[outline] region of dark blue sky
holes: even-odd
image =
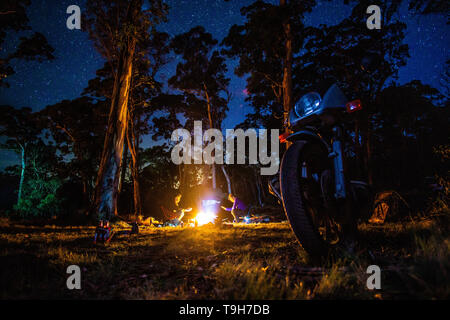
[[[72,4],[78,4],[83,11],[85,0],[33,0],[28,12],[32,29],[43,33],[54,48],[55,60],[45,63],[14,61],[16,74],[8,78],[11,88],[0,88],[0,104],[7,104],[17,107],[29,106],[37,110],[65,99],[72,99],[80,96],[81,92],[95,75],[95,71],[103,65],[102,59],[93,47],[86,34],[78,30],[71,31],[66,28],[66,8]],[[423,16],[412,15],[405,8],[399,12],[401,20],[408,24],[406,41],[409,45],[411,57],[405,67],[401,68],[399,82],[404,83],[416,79],[441,89],[440,80],[444,71],[444,63],[449,57],[449,29],[445,22],[445,18],[437,15]],[[231,25],[244,23],[239,9],[254,2],[253,0],[232,0],[228,2],[221,0],[167,0],[166,2],[170,7],[168,22],[159,28],[173,35],[188,31],[192,27],[202,25],[216,38],[220,40],[226,35]],[[246,113],[251,111],[244,101],[245,80],[232,75],[235,62],[230,62],[230,70],[229,74],[232,79],[230,88],[234,97],[231,103],[229,112],[224,124],[224,128],[231,128],[243,120]],[[314,25],[325,24],[336,24],[350,13],[350,7],[342,5],[343,1],[321,2],[306,19],[306,24]],[[0,56],[16,44],[17,35],[11,35],[6,46],[0,49]],[[165,77],[168,78],[173,70],[174,62],[165,68]],[[5,156],[0,155],[0,161],[4,162]],[[6,164],[0,162],[0,168]]]

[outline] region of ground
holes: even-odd
[[[354,253],[342,252],[323,261],[313,261],[304,251],[294,237],[287,222],[252,225],[237,225],[220,228],[210,225],[194,228],[141,228],[139,235],[114,237],[109,245],[92,244],[94,228],[88,227],[27,226],[4,221],[0,225],[0,299],[48,298],[79,299],[278,299],[402,299],[410,298],[439,299],[449,299],[450,273],[448,220],[447,216],[406,222],[388,223],[382,226],[360,225],[361,241]],[[68,290],[66,286],[67,267],[73,264],[79,265],[82,271],[82,290]],[[368,276],[367,267],[373,264],[379,265],[382,271],[381,290],[368,290],[366,284]]]

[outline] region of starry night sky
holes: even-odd
[[[16,73],[8,79],[11,88],[0,88],[0,103],[20,107],[27,106],[37,110],[65,99],[71,99],[79,97],[89,80],[95,77],[95,73],[103,64],[103,60],[93,47],[86,33],[79,30],[67,30],[66,25],[66,10],[69,5],[76,4],[84,11],[85,0],[33,0],[27,11],[33,31],[38,31],[44,34],[55,50],[55,60],[43,63],[20,61],[14,61],[13,65]],[[403,83],[418,79],[437,88],[442,89],[440,81],[443,75],[445,62],[449,57],[449,36],[445,18],[437,15],[417,16],[412,14],[404,8],[400,12],[401,20],[407,23],[406,42],[410,47],[410,58],[406,66],[401,69],[399,75],[399,82]],[[166,3],[170,6],[168,22],[158,28],[173,35],[185,32],[194,26],[201,25],[219,41],[224,38],[233,24],[242,24],[244,20],[240,13],[240,8],[254,2],[254,0],[232,0],[228,2],[221,0],[167,0]],[[233,71],[236,61],[229,61],[229,75],[232,79],[230,87],[233,97],[228,115],[224,123],[224,128],[231,128],[240,123],[251,109],[244,101],[245,80],[234,76]],[[344,6],[341,1],[319,3],[314,12],[306,17],[306,24],[316,26],[320,24],[336,24],[351,13],[351,6]],[[1,56],[17,44],[17,33],[7,38],[6,46],[0,49]],[[173,73],[176,64],[176,60],[164,68],[160,79],[168,79]],[[4,154],[0,156],[0,162],[14,160]],[[278,3],[280,0],[271,0],[270,2]]]

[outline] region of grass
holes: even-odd
[[[90,227],[58,227],[54,226],[34,227],[12,224],[7,221],[0,221],[0,299],[22,299],[26,298],[47,299],[276,299],[449,299],[450,269],[448,219],[444,217],[399,223],[388,223],[382,226],[360,225],[361,240],[356,252],[340,254],[320,263],[313,262],[299,245],[287,223],[274,223],[255,225],[237,225],[225,227],[205,226],[194,228],[141,228],[139,235],[114,237],[109,245],[92,244],[94,229]],[[82,290],[68,290],[66,286],[66,268],[72,264],[79,265],[82,271]],[[382,270],[382,289],[373,291],[366,289],[367,267],[376,263]]]

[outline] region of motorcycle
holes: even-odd
[[[323,96],[316,92],[307,93],[299,99],[289,116],[291,133],[280,135],[280,142],[290,144],[282,158],[278,182],[276,178],[269,185],[269,189],[281,202],[292,229],[303,248],[312,256],[324,256],[332,249],[343,243],[353,243],[356,236],[358,219],[368,218],[371,200],[371,191],[369,185],[362,181],[351,180],[347,177],[348,165],[344,150],[344,146],[346,135],[344,128],[344,121],[349,115],[362,110],[361,100],[348,101],[344,94],[338,86],[333,84]]]

